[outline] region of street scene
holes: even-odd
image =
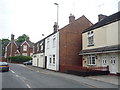
[[[113,83],[97,80],[90,78],[86,78],[73,75],[69,75],[62,73],[50,71],[46,71],[39,68],[31,68],[31,66],[25,66],[21,64],[10,64],[10,68],[11,67],[9,72],[3,72],[2,75],[2,88],[118,88],[118,77],[113,77],[110,79],[114,82]]]
[[[56,88],[87,89],[120,89],[120,30],[119,26],[120,22],[120,0],[93,0],[88,2],[88,0],[0,0],[0,62],[0,88],[3,89],[38,89],[45,88],[47,89],[52,88]]]

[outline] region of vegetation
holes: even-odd
[[[2,40],[0,39],[0,42],[2,42],[2,56],[4,56],[5,55],[5,48],[8,44],[11,41],[9,39],[2,39]],[[22,42],[25,41],[26,38],[30,38],[26,34],[23,34],[22,36],[20,36],[15,40],[16,42]],[[1,44],[1,43],[0,44]]]
[[[14,56],[5,58],[7,59],[8,62],[8,60],[13,63],[22,63],[27,61],[32,60],[32,57],[28,56],[24,56],[20,55],[21,56]]]
[[[21,42],[25,41],[26,38],[30,38],[25,34],[23,34],[23,35],[18,37],[16,40],[16,42]]]
[[[9,39],[4,39],[0,40],[1,42],[2,40],[2,56],[4,56],[5,52],[5,48],[8,44],[10,41]]]

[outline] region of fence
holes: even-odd
[[[60,65],[60,72],[64,72],[68,70],[77,71],[87,72],[92,71],[109,71],[109,67],[108,66],[106,67],[86,67],[78,66],[64,65]]]

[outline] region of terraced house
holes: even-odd
[[[82,52],[81,50],[80,55],[83,55],[83,66],[86,67],[104,67],[108,66],[109,68],[110,73],[113,74],[120,74],[120,41],[119,43],[120,38],[118,37],[120,33],[120,30],[118,26],[119,26],[120,22],[120,11],[112,15],[108,16],[103,19],[100,19],[100,21],[87,29],[82,32],[82,45],[83,43]]]

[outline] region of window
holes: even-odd
[[[53,64],[55,64],[55,55],[53,55]]]
[[[52,58],[50,56],[50,63],[52,63]]]
[[[37,45],[37,53],[39,50],[39,42]]]
[[[27,53],[22,53],[23,56],[27,56]]]
[[[94,44],[94,39],[93,41],[94,38],[93,31],[89,31],[91,32],[88,32],[88,46],[93,46]]]
[[[41,52],[43,49],[43,45],[41,45]]]
[[[49,49],[49,39],[47,39],[47,49]]]
[[[33,53],[35,53],[35,46],[33,46]]]
[[[87,61],[88,59],[88,65],[96,65],[96,62],[95,55],[88,55]]]
[[[27,51],[27,45],[24,45],[23,47],[23,51]]]
[[[53,47],[55,47],[56,38],[53,38]]]

